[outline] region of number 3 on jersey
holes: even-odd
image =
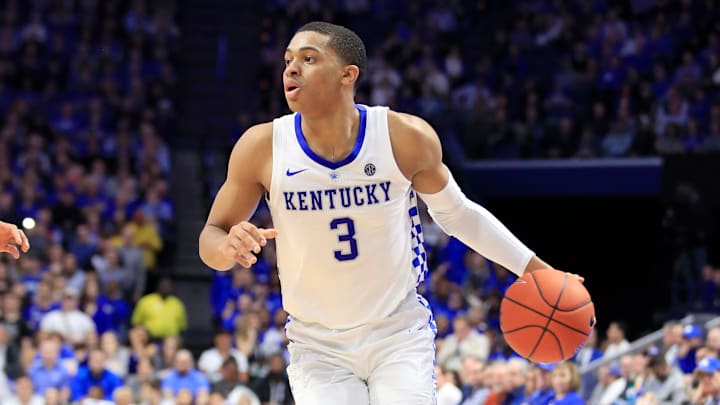
[[[354,260],[358,255],[357,240],[354,238],[355,234],[355,230],[354,221],[348,217],[344,217],[340,218],[336,218],[330,222],[330,228],[333,230],[337,230],[343,224],[346,228],[343,230],[347,232],[338,235],[338,242],[349,242],[349,252],[345,252],[342,250],[334,250],[334,257],[339,261]]]

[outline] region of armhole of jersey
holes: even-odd
[[[270,184],[270,190],[266,190],[266,202],[269,204],[275,196],[275,192],[278,188],[281,180],[281,173],[278,173],[280,162],[282,147],[282,138],[283,118],[281,117],[273,120],[272,137],[272,150],[271,154],[272,158],[272,164]]]
[[[412,185],[412,181],[406,177],[400,168],[398,163],[396,159],[392,143],[392,139],[389,128],[388,119],[388,115],[389,107],[383,107],[382,109],[378,109],[378,113],[381,114],[380,121],[386,135],[388,148],[390,155],[390,160],[392,161],[393,167],[398,177],[399,178],[405,180],[408,184]]]

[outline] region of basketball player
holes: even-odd
[[[249,268],[268,239],[275,238],[284,309],[291,315],[285,328],[289,339],[290,363],[287,370],[297,405],[433,404],[435,391],[433,373],[435,325],[426,301],[416,294],[416,284],[423,279],[426,268],[416,197],[421,197],[428,205],[430,214],[448,234],[453,235],[475,250],[517,274],[550,267],[512,235],[493,215],[464,196],[443,162],[438,134],[423,119],[384,108],[355,104],[354,91],[360,77],[365,74],[366,54],[362,40],[347,28],[317,21],[299,28],[285,51],[284,90],[292,114],[250,128],[238,141],[230,156],[227,179],[217,194],[198,242],[201,259],[213,269],[227,270],[236,263]],[[269,205],[275,229],[261,229],[248,222],[262,196]]]
[[[24,253],[28,251],[30,247],[28,239],[24,232],[15,225],[6,222],[0,221],[0,252],[10,253],[15,259],[18,259],[20,255],[20,250]]]

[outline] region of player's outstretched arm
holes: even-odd
[[[20,255],[20,251],[27,252],[30,247],[28,238],[23,231],[13,224],[0,221],[0,252],[10,253],[15,259],[18,259]]]
[[[427,205],[431,216],[446,233],[456,237],[474,250],[491,260],[497,262],[520,276],[523,272],[552,267],[539,258],[516,237],[491,213],[465,196],[442,161],[442,151],[439,139],[433,128],[425,121],[412,115],[390,112],[388,116],[388,122],[392,136],[393,150],[399,165],[406,177],[411,180],[414,188]]]
[[[219,190],[211,207],[208,218],[199,238],[199,253],[203,263],[216,270],[229,270],[236,262],[247,268],[256,262],[253,252],[258,254],[269,238],[274,238],[277,233],[274,229],[265,229],[259,228],[247,221],[252,216],[265,189],[263,175],[267,174],[268,181],[272,163],[272,124],[268,123],[255,126],[247,130],[234,147],[229,160],[227,178]]]

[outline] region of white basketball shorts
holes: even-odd
[[[289,339],[290,363],[287,370],[296,405],[428,405],[435,404],[436,385],[434,376],[435,342],[436,328],[429,306],[423,298],[413,292],[405,298],[394,312],[384,320],[346,330],[330,330],[315,324],[306,324],[292,317],[286,325],[286,332]]]

